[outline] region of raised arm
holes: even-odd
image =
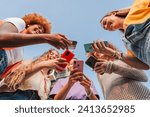
[[[17,47],[31,45],[36,44],[47,43],[57,48],[58,49],[63,48],[61,49],[67,48],[70,44],[71,46],[71,43],[64,35],[60,34],[28,34],[6,33],[1,33],[0,36],[0,48],[13,47]]]
[[[61,64],[67,64],[66,60],[61,58],[59,58],[57,59],[45,61],[42,61],[38,63],[34,64],[24,65],[24,64],[20,67],[16,69],[6,77],[4,81],[9,88],[12,89],[16,89],[18,86],[19,85],[23,82],[29,78],[34,74],[43,69],[43,68],[54,69],[58,70],[58,69],[63,71],[65,69],[59,66]]]
[[[122,61],[123,61],[129,65],[135,68],[140,69],[146,70],[150,69],[150,67],[146,64],[139,60],[138,58],[130,56],[126,54],[123,54],[123,58]]]

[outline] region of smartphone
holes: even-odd
[[[77,45],[77,41],[71,40],[70,39],[71,43],[71,45],[67,48],[71,49],[75,49]]]
[[[90,67],[94,69],[94,67],[96,63],[97,62],[98,62],[96,58],[94,56],[90,56],[86,61],[85,63]]]
[[[74,55],[71,51],[67,50],[62,54],[61,53],[61,58],[65,58],[68,63],[73,59]],[[60,66],[64,68],[68,65],[66,64],[61,64]],[[59,69],[59,71],[60,71],[60,70]]]
[[[73,66],[73,68],[77,68],[80,72],[83,72],[83,69],[84,65],[83,67],[84,63],[83,60],[75,60]]]
[[[93,52],[94,51],[92,47],[93,43],[87,43],[89,44],[84,44],[85,51],[86,53]],[[103,41],[106,47],[108,47],[108,41]]]

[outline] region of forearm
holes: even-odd
[[[92,95],[88,98],[91,100],[98,100],[98,99],[94,93],[92,93]]]
[[[112,63],[111,68],[109,68],[110,71],[120,75],[124,77],[140,81],[147,81],[148,78],[147,77],[145,73],[144,72],[144,71],[131,67],[122,63],[118,61],[118,63]]]
[[[98,99],[91,88],[88,90],[85,89],[86,93],[87,93],[87,97],[91,100],[98,100]]]
[[[127,64],[135,68],[139,69],[148,70],[149,68],[149,66],[144,63],[137,58],[135,57],[129,56],[124,54],[123,61]]]
[[[33,64],[31,64],[27,66],[26,67],[26,76],[25,80],[29,78],[30,77],[44,68],[46,67],[44,66],[43,62],[40,62],[36,64],[31,65]]]
[[[68,93],[71,87],[68,83],[55,95],[54,100],[64,100]]]
[[[46,39],[43,37],[46,35],[42,34],[26,34],[10,33],[6,33],[8,34],[1,33],[0,36],[0,48],[9,47],[17,47],[29,45],[36,44],[46,43]]]

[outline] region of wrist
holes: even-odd
[[[70,88],[75,84],[69,82],[66,84],[67,88],[71,89]]]
[[[48,43],[47,37],[48,39],[50,34],[40,34],[38,35],[37,36],[38,41],[40,41],[42,43]]]
[[[91,87],[90,89],[86,91],[86,95],[89,99],[93,94],[93,89]]]

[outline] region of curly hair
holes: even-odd
[[[51,23],[45,18],[41,15],[40,14],[33,13],[25,15],[22,19],[24,20],[26,24],[26,29],[28,25],[32,25],[37,24],[41,25],[44,29],[44,33],[51,33]]]

